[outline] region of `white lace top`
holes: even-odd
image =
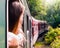
[[[25,41],[24,34],[23,36],[22,32],[16,35],[14,33],[10,32],[8,32],[7,35],[7,45],[8,47],[6,48],[9,48],[9,44],[8,46],[9,41],[10,41],[14,38],[16,38],[18,42],[18,47],[16,48],[23,48],[23,44]],[[21,30],[20,29],[20,31],[21,31]]]

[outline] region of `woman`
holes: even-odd
[[[18,1],[10,2],[9,0],[9,7],[8,8],[9,12],[9,16],[8,17],[9,21],[8,24],[9,22],[8,27],[9,33],[8,31],[7,36],[8,48],[23,48],[23,44],[25,41],[24,32],[23,34],[22,28],[23,16],[25,8],[22,4],[21,2],[16,2]]]

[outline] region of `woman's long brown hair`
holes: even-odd
[[[17,28],[18,23],[20,16],[22,12],[22,9],[18,1],[13,1],[15,2],[9,2],[8,11],[9,12],[8,21],[9,32],[12,32],[15,27]]]

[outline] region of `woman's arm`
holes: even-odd
[[[12,40],[8,41],[8,44],[9,48],[17,48],[18,46],[18,42],[16,38],[12,38]]]
[[[7,42],[8,46],[8,48],[17,48],[19,44],[19,40],[17,36],[14,34],[10,32],[8,32]]]

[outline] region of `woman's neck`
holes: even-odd
[[[17,35],[18,33],[19,35],[19,29],[22,29],[22,24],[18,23],[18,26],[14,28],[13,33]]]

